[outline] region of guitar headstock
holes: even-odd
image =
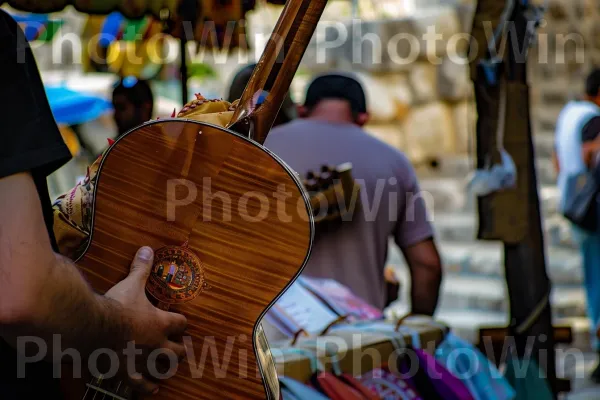
[[[320,230],[331,228],[337,226],[343,221],[350,222],[356,211],[360,206],[360,187],[352,176],[352,164],[346,163],[338,166],[322,165],[319,170],[311,170],[306,173],[304,177],[303,182],[305,188],[309,194],[311,204],[313,211],[314,220]]]

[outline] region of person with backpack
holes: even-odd
[[[595,172],[600,152],[600,140],[597,136],[600,132],[600,68],[590,73],[586,80],[584,99],[569,102],[560,113],[556,127],[554,163],[558,174],[558,186],[560,193],[560,211],[570,221],[574,240],[578,245],[581,253],[587,302],[587,310],[593,332],[600,322],[600,226],[597,222],[598,216],[597,189],[600,185],[600,175]],[[591,374],[591,379],[600,384],[600,363]],[[592,340],[594,349],[600,355],[600,342],[594,333]]]

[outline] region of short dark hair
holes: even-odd
[[[232,81],[229,90],[227,101],[232,102],[236,100],[240,99],[250,79],[256,65],[257,64],[250,64],[237,72]]]
[[[314,79],[308,87],[305,102],[305,107],[311,109],[321,101],[327,99],[339,99],[348,101],[351,107],[352,112],[354,115],[367,112],[366,97],[362,86],[358,80],[350,75],[333,73],[320,76]]]
[[[113,91],[113,98],[118,95],[124,96],[132,103],[137,106],[140,106],[144,104],[149,104],[153,105],[154,101],[154,97],[149,83],[145,80],[137,80],[134,85],[124,83],[125,80],[120,80],[116,86]]]
[[[600,91],[600,69],[596,68],[587,77],[585,86],[586,94],[591,97],[594,97],[598,95]]]

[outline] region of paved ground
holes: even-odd
[[[565,376],[572,378],[573,392],[563,398],[566,400],[591,400],[600,399],[600,386],[592,384],[587,378],[595,366],[597,361],[597,355],[592,353],[585,353],[583,357],[576,362],[573,361],[573,357],[571,357],[561,365],[560,360],[559,360],[557,368],[560,372],[562,367],[565,372]]]

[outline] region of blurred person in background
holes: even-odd
[[[554,162],[558,175],[558,186],[560,193],[561,208],[570,194],[566,189],[568,178],[578,174],[597,165],[600,152],[600,140],[597,136],[600,132],[600,69],[596,69],[590,73],[586,80],[586,94],[583,100],[571,101],[563,109],[558,118],[555,135],[555,145]],[[584,281],[587,299],[587,310],[593,333],[600,325],[600,232],[590,232],[586,231],[571,223],[574,241],[578,244],[582,258]],[[590,376],[593,381],[600,384],[600,364],[598,364]],[[595,333],[592,338],[594,350],[600,355],[600,342]]]
[[[361,128],[369,121],[364,90],[358,80],[351,75],[329,74],[315,78],[308,87],[305,104],[298,108],[300,119],[275,128],[264,145],[279,156],[293,169],[302,175],[326,165],[340,165],[351,162],[353,178],[360,184],[360,210],[349,220],[342,220],[339,229],[322,234],[315,243],[304,273],[308,276],[333,279],[348,287],[357,295],[380,309],[385,308],[392,300],[386,289],[386,281],[394,280],[385,270],[390,236],[403,252],[411,274],[411,312],[415,314],[433,315],[437,306],[442,275],[442,268],[431,225],[428,220],[426,206],[421,194],[414,169],[403,153],[368,134]]]
[[[226,100],[232,103],[241,98],[243,92],[249,81],[256,64],[252,64],[243,68],[237,72],[233,79],[229,89],[228,95]],[[281,108],[274,122],[273,127],[290,122],[297,117],[296,107],[289,93],[288,93],[285,98]]]
[[[117,83],[113,91],[112,97],[112,101],[114,109],[114,118],[118,131],[118,137],[138,126],[152,119],[154,103],[154,97],[150,86],[147,81],[138,79],[133,77],[125,77]]]

